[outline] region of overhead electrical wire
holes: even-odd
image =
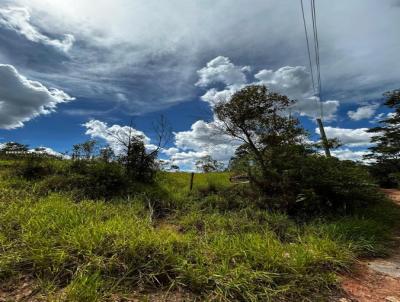
[[[311,0],[311,13],[312,23],[314,51],[315,58],[316,72],[317,85],[315,84],[313,64],[311,58],[312,57],[309,43],[310,44],[308,35],[307,24],[305,17],[304,7],[303,0],[300,0],[304,27],[308,55],[310,68],[310,72],[314,93],[314,95],[318,97],[320,106],[320,117],[323,118],[323,106],[321,98],[322,85],[320,73],[320,63],[319,48],[318,33],[316,17],[315,0]]]
[[[307,25],[304,10],[303,0],[300,0],[306,41],[307,45],[307,49],[309,61],[311,78],[315,97],[318,97],[320,108],[320,117],[316,118],[319,128],[321,137],[325,151],[325,155],[328,157],[331,157],[328,140],[324,129],[322,119],[323,119],[323,115],[322,90],[320,67],[319,45],[318,36],[317,21],[315,4],[315,0],[310,0],[311,13],[312,23],[313,36],[316,73],[317,85],[315,84],[313,64],[311,58],[310,44],[308,36]]]
[[[303,21],[307,48],[309,63],[310,72],[311,76],[312,83],[314,94],[316,94],[316,90],[315,85],[313,67],[312,69],[312,64],[310,48],[309,44],[308,33],[305,17],[304,11],[303,0],[300,0],[301,4],[301,8]]]
[[[321,77],[320,74],[320,67],[319,46],[318,33],[316,17],[315,0],[311,0],[311,11],[313,28],[314,38],[315,55],[316,59],[317,73],[318,90],[318,94],[320,106],[320,110],[321,118],[323,117],[323,108],[321,95],[322,91]]]

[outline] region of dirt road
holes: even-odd
[[[383,259],[376,259],[368,261],[361,261],[357,264],[353,274],[350,276],[343,277],[342,286],[344,290],[348,295],[348,299],[342,297],[341,301],[375,302],[383,301],[390,302],[400,302],[400,237],[398,237],[399,244],[396,249],[392,252],[390,257]],[[395,202],[400,205],[400,190],[388,189],[383,191]]]

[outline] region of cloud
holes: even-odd
[[[304,66],[297,66],[293,67],[289,66],[285,66],[275,70],[277,71],[263,69],[253,76],[260,81],[259,83],[265,85],[274,91],[283,92],[292,98],[296,99],[300,99],[305,97],[309,97],[311,92],[311,85],[310,74]]]
[[[209,87],[220,82],[226,85],[221,91],[214,87],[209,88],[201,97],[202,100],[208,102],[211,107],[220,102],[228,99],[237,91],[247,85],[265,85],[272,91],[284,94],[296,101],[291,111],[296,112],[301,116],[306,116],[312,118],[320,117],[321,107],[325,121],[329,121],[335,119],[338,108],[340,104],[338,100],[328,100],[320,103],[318,98],[314,96],[311,85],[310,74],[304,66],[285,66],[276,70],[262,69],[254,75],[255,81],[247,81],[243,69],[248,72],[252,69],[248,66],[244,67],[234,65],[229,58],[220,56],[207,63],[206,67],[202,68],[198,71],[200,78],[196,85],[204,87]]]
[[[217,160],[227,164],[230,158],[233,156],[236,149],[241,143],[227,135],[222,133],[218,128],[215,121],[209,123],[199,120],[192,125],[190,130],[174,133],[175,137],[175,147],[164,150],[163,153],[169,156],[172,163],[182,166],[187,170],[195,170],[195,161],[207,155],[208,155]]]
[[[312,118],[317,118],[321,116],[321,105],[322,107],[322,114],[325,122],[330,121],[335,119],[337,111],[340,105],[339,101],[335,100],[329,100],[321,102],[318,101],[318,98],[310,97],[310,98],[298,100],[293,107],[294,112],[298,112],[301,116],[306,116]]]
[[[156,147],[150,143],[150,138],[145,135],[142,131],[135,129],[129,126],[121,126],[116,124],[111,126],[104,122],[97,120],[93,119],[82,125],[86,128],[85,134],[90,136],[91,138],[104,140],[113,150],[117,154],[121,154],[125,150],[125,146],[121,143],[121,139],[124,143],[128,139],[129,135],[140,137],[144,143],[146,148],[152,150]]]
[[[211,84],[219,83],[223,83],[226,85],[239,85],[243,84],[247,82],[245,72],[249,70],[249,66],[240,67],[235,65],[231,62],[229,58],[223,56],[219,56],[208,62],[206,66],[197,71],[199,78],[198,83],[197,81],[196,86],[205,87],[209,86]]]
[[[235,92],[241,89],[245,85],[233,85],[235,86],[230,86],[223,90],[217,90],[216,88],[212,88],[208,90],[205,94],[201,96],[201,100],[205,101],[205,102],[209,103],[210,106],[213,107],[217,104],[222,101],[228,100]]]
[[[75,116],[104,116],[110,113],[113,110],[102,110],[88,109],[84,109],[77,108],[73,109],[66,109],[62,111],[64,113],[68,115]]]
[[[189,131],[183,131],[174,133],[175,139],[173,147],[163,149],[162,153],[168,157],[168,163],[178,165],[182,170],[193,171],[196,169],[195,162],[199,159],[209,155],[217,160],[227,164],[241,142],[221,133],[214,121],[208,123],[201,120],[194,123]],[[362,150],[351,150],[349,147],[369,146],[370,135],[365,132],[366,128],[354,129],[349,129],[326,127],[325,129],[329,138],[337,137],[348,147],[331,151],[333,155],[341,159],[352,160],[361,160],[366,151]],[[91,120],[83,125],[86,127],[86,134],[94,138],[99,138],[103,139],[110,144],[116,153],[120,153],[123,147],[115,138],[115,134],[121,136],[126,135],[130,130],[137,135],[142,136],[147,148],[151,148],[155,146],[150,144],[150,139],[142,132],[131,127],[117,125],[109,126],[105,123],[97,120]],[[318,128],[315,133],[319,133]]]
[[[28,152],[33,153],[42,154],[46,154],[58,157],[66,158],[64,159],[70,158],[69,156],[56,151],[49,147],[48,147],[41,146],[33,149],[29,149]]]
[[[5,8],[0,8],[0,25],[14,31],[23,36],[30,41],[40,43],[54,47],[64,52],[68,52],[71,47],[72,47],[75,40],[73,35],[69,34],[65,34],[63,40],[53,39],[43,34],[34,26],[30,22],[31,16],[27,8],[23,7],[9,7]]]
[[[336,100],[329,100],[320,102],[318,98],[314,96],[311,84],[311,76],[304,66],[297,66],[293,67],[289,66],[284,66],[275,71],[271,70],[267,70],[263,69],[253,76],[260,81],[256,84],[261,84],[266,86],[272,90],[286,95],[290,98],[297,101],[293,107],[293,110],[303,116],[307,116],[311,118],[318,118],[321,114],[321,106],[325,121],[329,121],[334,119],[340,102]]]
[[[392,0],[392,3],[393,7],[400,7],[400,0]]]
[[[338,128],[326,126],[325,131],[328,139],[338,138],[342,144],[349,147],[354,147],[367,146],[372,145],[370,141],[372,137],[377,134],[367,132],[368,128],[349,129],[345,128]],[[319,128],[315,128],[315,133],[320,134]]]
[[[368,105],[362,106],[353,111],[348,111],[347,114],[352,120],[357,121],[370,118],[374,115],[376,111],[379,106],[379,104],[372,104]]]
[[[395,114],[394,112],[391,112],[387,113],[380,113],[376,115],[373,119],[369,121],[371,124],[375,124],[380,122],[381,121],[392,118],[392,116],[393,118]]]
[[[62,33],[71,33],[76,39],[67,59],[53,60],[54,54],[43,55],[43,50],[32,47],[29,54],[23,51],[18,43],[4,43],[5,39],[0,39],[0,58],[3,62],[29,69],[30,75],[39,68],[46,70],[41,80],[73,89],[75,95],[119,102],[116,92],[126,95],[127,100],[124,104],[128,111],[138,114],[162,109],[184,101],[193,100],[197,90],[192,84],[197,81],[196,72],[210,59],[221,55],[236,62],[237,68],[233,68],[226,62],[220,62],[218,66],[227,70],[225,78],[217,79],[210,73],[204,74],[205,82],[217,80],[224,83],[243,82],[243,75],[252,81],[248,71],[239,68],[249,64],[256,70],[279,70],[284,66],[305,66],[308,62],[299,4],[293,5],[292,1],[254,0],[251,5],[242,0],[233,2],[229,0],[190,2],[183,0],[172,0],[164,3],[154,0],[143,1],[137,0],[98,0],[94,6],[92,0],[75,1],[73,6],[68,1],[34,0],[5,0],[12,6],[24,7],[30,14],[29,24],[38,32],[52,40],[63,42]],[[384,91],[395,87],[400,79],[398,72],[400,65],[400,41],[397,29],[399,25],[398,10],[393,8],[394,0],[379,1],[365,0],[339,1],[319,3],[318,8],[321,60],[321,72],[323,87],[323,100],[357,103],[360,95],[367,99],[374,99]],[[376,21],[372,23],[365,16],[369,16]],[[47,62],[40,62],[39,58],[45,58]],[[113,19],[110,23],[110,11]]]
[[[362,161],[364,161],[363,156],[367,154],[369,152],[365,150],[357,150],[359,151],[352,150],[348,148],[344,148],[344,149],[331,150],[331,154],[336,157],[337,157],[342,160]]]
[[[0,64],[0,128],[10,129],[22,127],[24,123],[42,114],[48,114],[56,109],[57,104],[73,100],[75,99],[61,90],[54,88],[48,88],[39,82],[30,80],[22,75],[11,65]]]
[[[194,123],[189,131],[184,131],[175,133],[175,144],[178,148],[187,149],[199,150],[205,148],[210,145],[214,146],[217,145],[231,143],[229,142],[234,141],[231,137],[227,135],[222,133],[217,126],[216,122],[209,123],[199,120]]]

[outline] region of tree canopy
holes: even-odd
[[[395,111],[388,114],[387,117],[378,122],[381,124],[377,127],[369,129],[368,132],[378,134],[371,139],[371,141],[376,144],[368,149],[370,149],[371,153],[367,155],[367,158],[372,158],[378,161],[390,160],[392,159],[396,160],[400,159],[400,89],[387,92],[383,95],[387,98],[383,104]]]
[[[369,148],[370,153],[365,156],[366,159],[372,159],[373,161],[370,167],[371,172],[382,186],[389,187],[396,187],[400,185],[400,89],[387,92],[384,95],[386,98],[384,105],[393,110],[385,116],[386,117],[379,122],[379,126],[369,129],[368,132],[377,134],[371,140],[374,145]]]
[[[28,151],[28,145],[23,144],[15,142],[6,142],[1,149],[2,152],[24,152]]]
[[[303,143],[306,133],[297,119],[290,115],[290,108],[294,102],[284,95],[269,91],[267,87],[258,85],[250,85],[235,93],[229,100],[225,100],[216,105],[214,111],[221,124],[220,129],[232,137],[243,142],[236,154],[236,162],[245,160],[245,165],[250,178],[260,188],[268,194],[275,193],[277,189],[276,185],[281,183],[287,163],[293,162],[293,156],[300,156],[308,151]]]

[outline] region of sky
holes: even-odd
[[[310,139],[317,140],[319,132],[315,120],[321,109],[313,91],[301,12],[300,1],[290,0],[192,0],[172,0],[166,1],[144,0],[0,0],[0,144],[9,141],[17,141],[34,147],[45,146],[57,152],[70,151],[73,144],[93,138],[119,149],[109,132],[126,131],[130,125],[143,137],[149,149],[155,144],[154,122],[163,114],[173,129],[173,140],[160,152],[160,157],[191,171],[196,160],[206,155],[227,163],[239,143],[215,131],[212,109],[216,102],[231,95],[248,84],[262,84],[297,101],[293,111],[310,134]],[[344,159],[360,160],[370,145],[370,135],[365,130],[389,113],[382,105],[382,93],[400,87],[400,0],[316,0],[322,85],[321,98],[325,128],[328,138],[337,137],[344,145],[333,152],[334,156]],[[311,29],[309,0],[304,0],[308,28]]]

